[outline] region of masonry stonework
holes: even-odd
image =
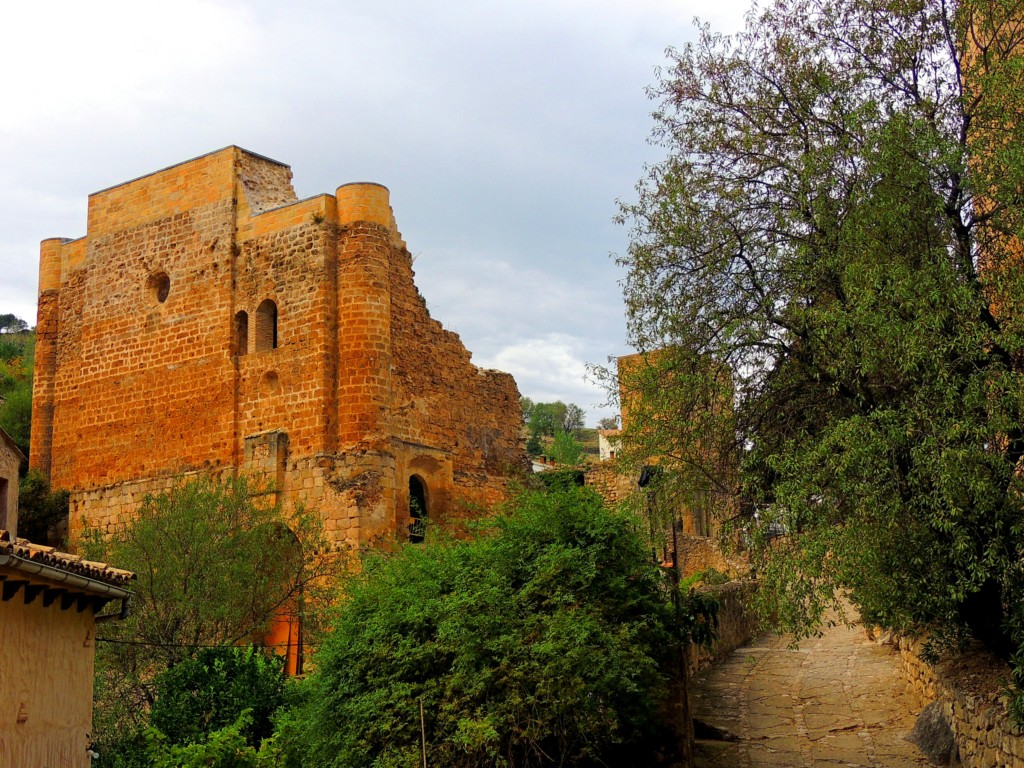
[[[42,242],[31,465],[49,474],[53,486],[71,490],[71,535],[85,524],[110,532],[125,522],[147,493],[163,489],[190,472],[245,473],[269,480],[286,501],[319,509],[334,541],[358,544],[408,530],[410,486],[422,490],[430,519],[441,523],[468,506],[500,500],[507,478],[526,466],[519,440],[519,394],[509,374],[475,368],[459,338],[431,319],[413,280],[411,257],[397,229],[385,187],[368,183],[343,185],[334,194],[296,200],[289,167],[233,146],[89,196],[88,235],[76,240],[53,239]]]
[[[958,761],[952,764],[972,768],[1024,768],[1024,729],[1013,722],[1009,712],[1009,699],[1000,684],[1011,676],[1009,666],[976,647],[973,652],[959,657],[953,656],[934,662],[926,661],[925,640],[919,637],[892,636],[875,629],[868,634],[881,644],[890,642],[899,653],[910,693],[914,696],[921,708],[936,700],[953,732],[957,747]]]

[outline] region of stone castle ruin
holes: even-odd
[[[459,338],[431,319],[413,280],[410,255],[396,227],[387,188],[371,183],[345,184],[335,192],[297,201],[287,166],[233,146],[90,195],[87,235],[77,240],[49,239],[41,244],[39,306],[30,464],[71,494],[70,528],[73,539],[85,523],[110,533],[132,515],[145,493],[163,490],[189,472],[244,473],[269,481],[285,501],[319,509],[333,541],[359,544],[394,533],[419,540],[424,517],[443,523],[467,503],[487,504],[502,498],[506,478],[526,465],[519,439],[519,393],[510,374],[475,368]]]

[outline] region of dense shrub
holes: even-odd
[[[304,685],[302,703],[287,717],[280,736],[296,765],[359,768],[420,765],[420,704],[423,708],[429,764],[457,768],[474,766],[647,765],[651,760],[665,684],[659,669],[660,654],[668,645],[668,616],[664,582],[631,518],[607,510],[596,493],[581,488],[558,491],[525,493],[474,541],[405,548],[394,554],[369,555],[361,574],[352,578],[315,662],[317,670]]]
[[[246,647],[218,647],[202,649],[194,657],[185,660],[158,675],[154,682],[155,700],[150,713],[150,723],[173,744],[190,744],[202,742],[213,732],[234,724],[245,710],[249,712],[248,723],[241,733],[250,745],[257,745],[272,733],[271,716],[282,703],[284,693],[283,658],[250,645]]]

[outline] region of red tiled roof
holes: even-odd
[[[133,572],[113,567],[105,563],[90,561],[79,556],[60,551],[52,547],[35,544],[25,539],[19,538],[13,541],[8,531],[0,529],[0,556],[7,555],[68,573],[76,575],[123,589],[128,589],[136,576]]]

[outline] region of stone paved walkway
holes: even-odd
[[[691,699],[696,719],[739,737],[738,741],[699,740],[697,747],[697,768],[744,768],[762,766],[795,766],[803,768],[833,768],[840,766],[899,768],[930,765],[926,758],[903,737],[912,729],[919,710],[906,692],[895,653],[868,640],[862,628],[835,627],[826,631],[823,637],[804,640],[796,650],[787,647],[788,637],[764,637],[738,649],[718,666],[699,675],[691,683]]]

